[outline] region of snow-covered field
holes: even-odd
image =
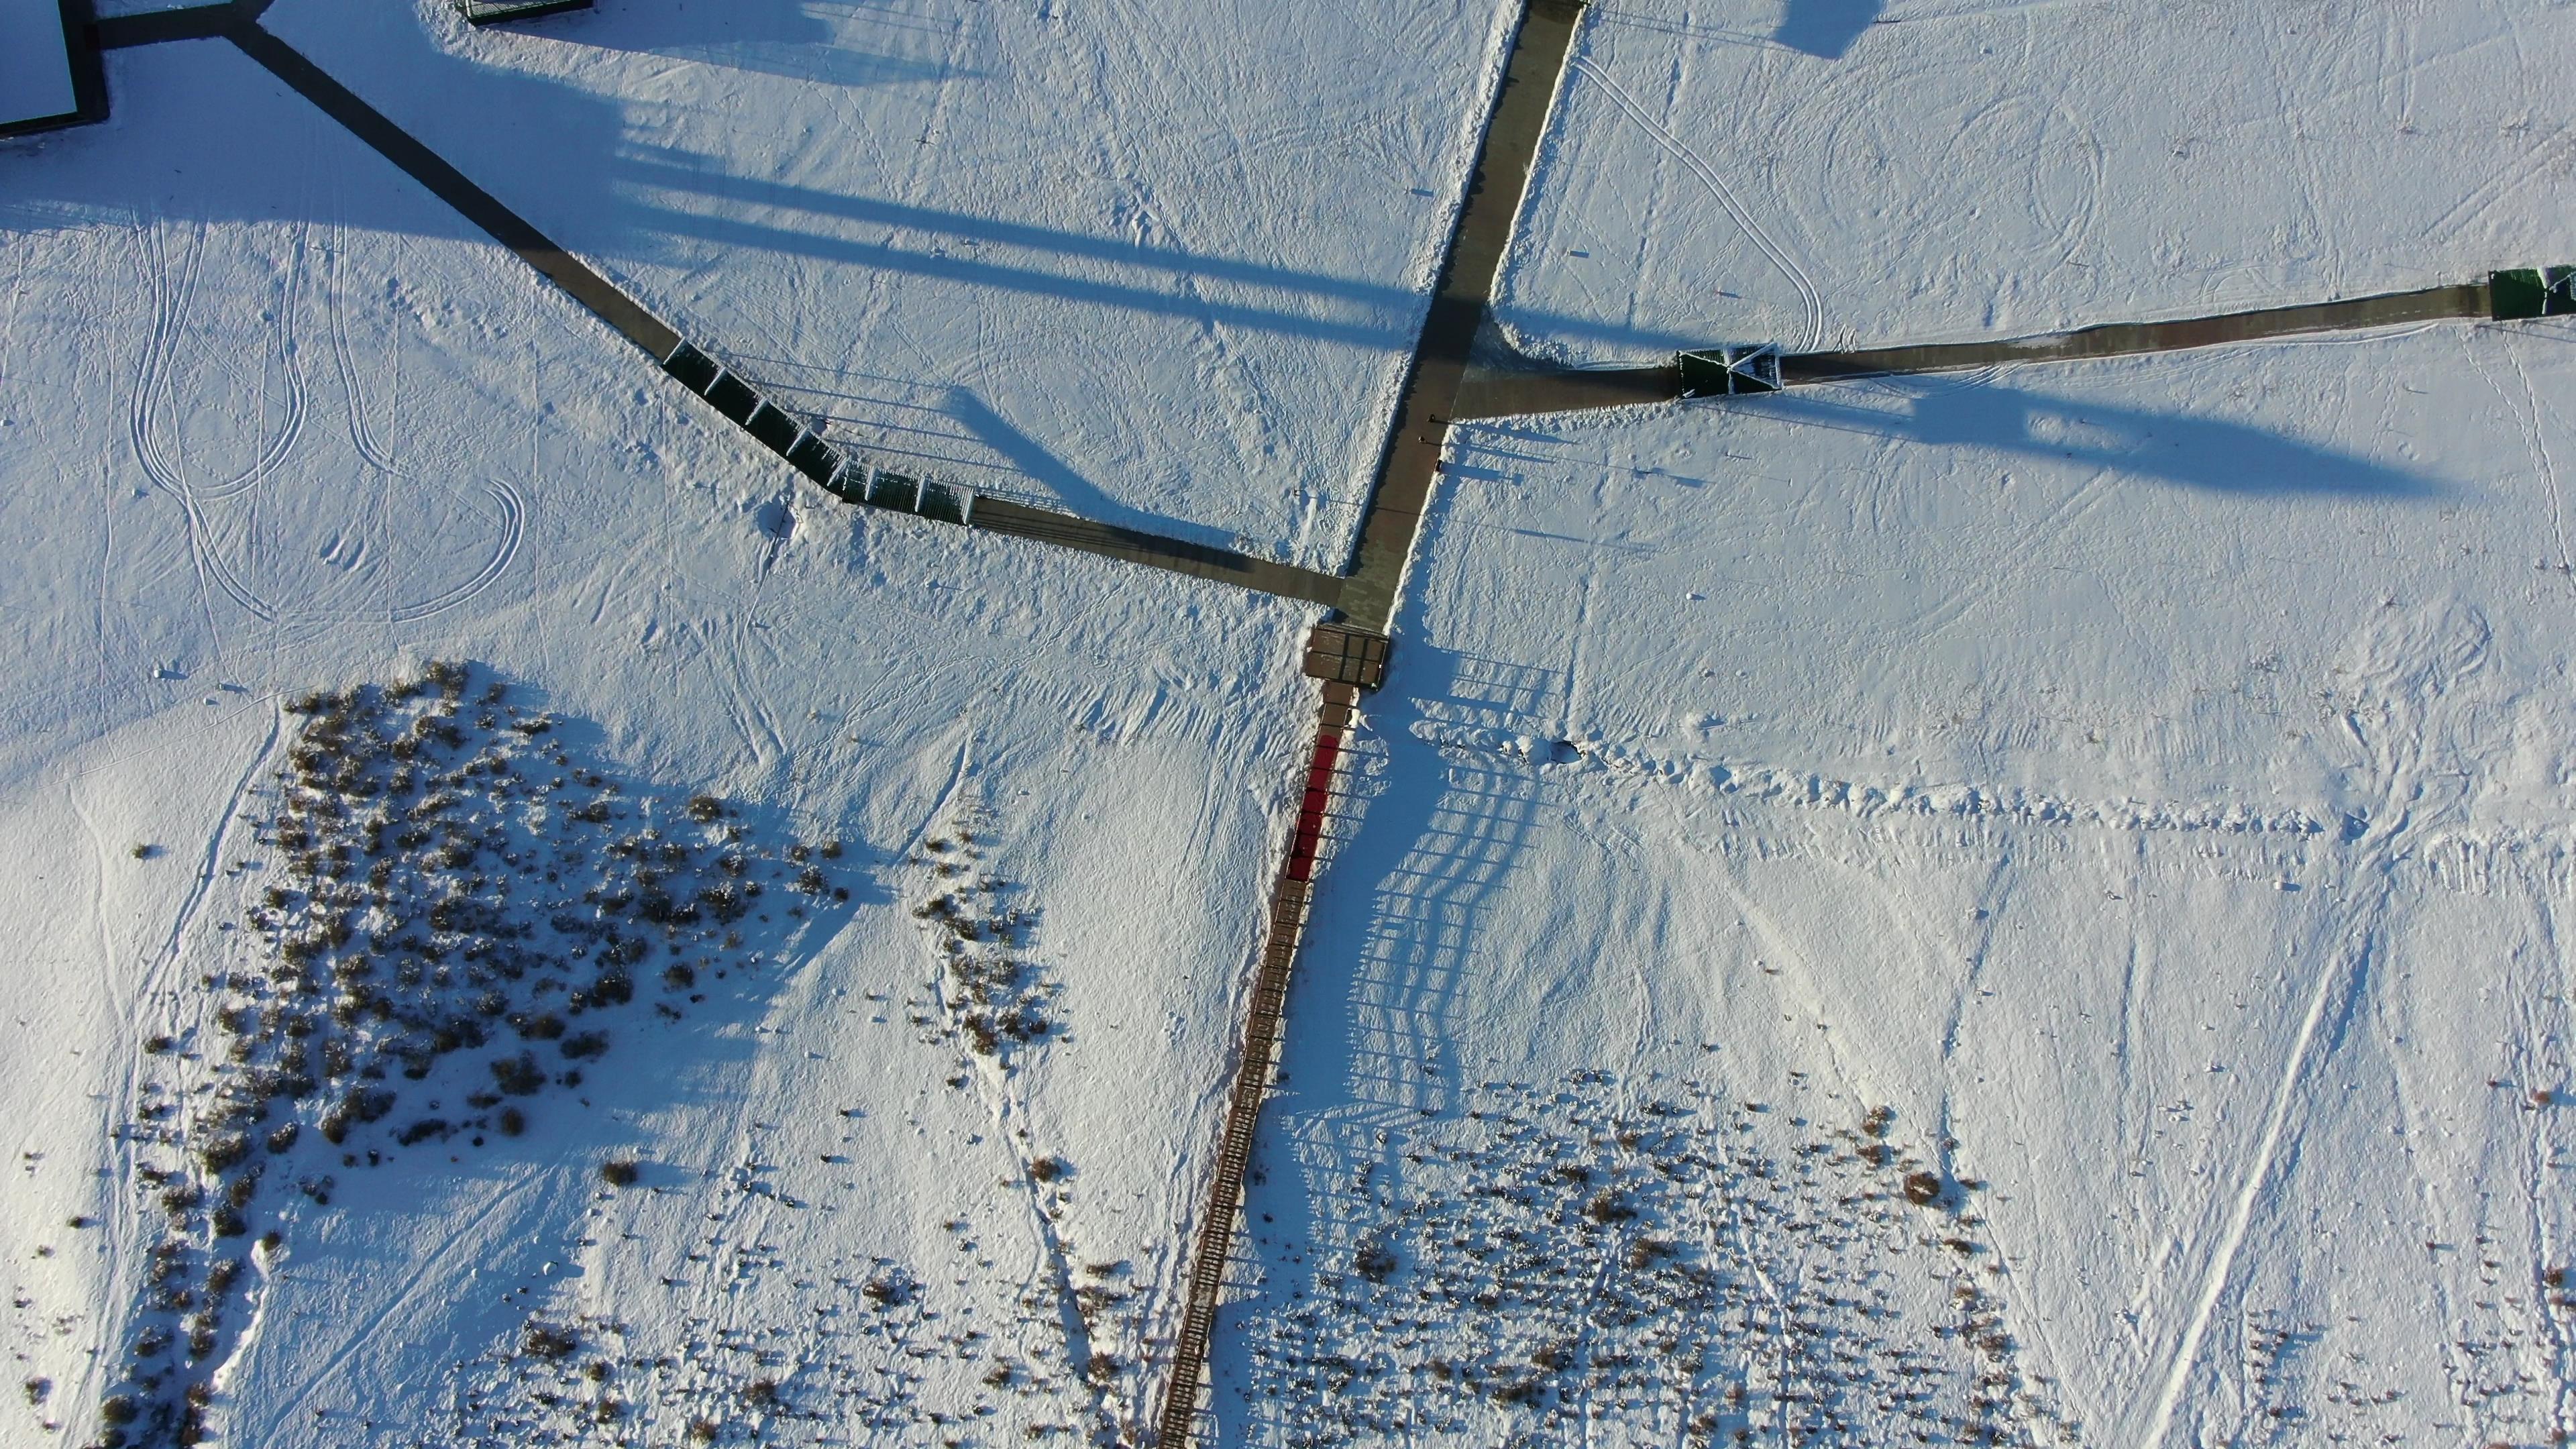
[[[2568,728],[2569,521],[2553,462],[2575,448],[2576,329],[2482,327],[1810,391],[1772,400],[1480,427],[1463,438],[1373,721],[1361,819],[1327,874],[1252,1213],[1265,1283],[1228,1312],[1225,1410],[1234,1433],[1259,1443],[1683,1442],[1791,1426],[1798,1442],[1913,1442],[1914,1430],[2114,1443],[2547,1442],[2575,1427],[2576,1311],[2556,1276],[2570,1264],[2569,975],[2559,918],[2576,874],[2576,737]],[[1961,1281],[1998,1326],[1957,1333]],[[1956,1196],[1918,1207],[1900,1189],[1917,1170]],[[1586,1216],[1602,1192],[1626,1194],[1636,1219]]]
[[[2059,0],[1709,0],[1674,6],[1614,0],[1591,10],[1536,179],[1500,316],[1521,347],[1565,362],[1653,362],[1676,347],[1777,339],[1793,349],[2030,333],[2097,322],[2179,316],[2475,280],[2488,268],[2564,261],[2576,199],[2576,111],[2547,58],[2576,49],[2576,8],[2495,0],[2376,4],[2307,0],[2259,6]]]
[[[626,0],[517,31],[471,31],[442,5],[282,0],[266,23],[560,242],[586,256],[683,330],[872,454],[1112,522],[1337,570],[1351,544],[1381,436],[1455,211],[1510,18],[1503,7],[1462,3],[1324,8],[1250,1],[1182,5],[912,0],[866,5],[795,0]]]
[[[113,120],[0,151],[0,968],[10,1446],[89,1442],[122,1400],[138,1443],[191,1415],[235,1445],[1133,1442],[1151,1421],[1312,695],[1295,670],[1309,607],[829,503],[228,43],[115,52]],[[1216,1353],[1215,1443],[2554,1443],[2576,1436],[2566,957],[2556,917],[2576,877],[2576,737],[2566,727],[2576,569],[2556,464],[2576,450],[2576,327],[2474,325],[1804,390],[1768,400],[1484,423],[1456,434],[1321,882]],[[444,5],[279,0],[264,22],[541,228],[863,449],[1103,519],[1332,568],[1341,561],[1501,61],[1508,7],[620,0],[521,31],[469,32]],[[1916,340],[2308,300],[2576,258],[2568,6],[1971,4],[1940,0],[1613,1],[1588,11],[1503,285],[1512,339],[1562,361],[1638,362],[1680,342]]]
[[[1145,1333],[1169,1313],[1231,1035],[1234,995],[1301,720],[1292,658],[1306,611],[1145,571],[827,505],[558,297],[224,44],[192,43],[119,55],[117,120],[7,157],[0,276],[0,527],[4,535],[0,823],[9,1023],[0,1099],[9,1134],[7,1444],[84,1442],[153,1301],[146,1252],[167,1238],[249,1265],[212,1293],[195,1257],[177,1287],[218,1310],[217,1428],[234,1444],[539,1443],[532,1419],[678,1444],[693,1419],[778,1442],[867,1436],[857,1418],[881,1413],[905,1442],[989,1404],[992,1438],[1140,1414]],[[314,1111],[268,1168],[232,1238],[200,1210],[177,1227],[126,1173],[171,1168],[215,1133],[213,1085],[234,1083],[219,1005],[313,1017],[277,979],[279,944],[312,918],[277,826],[310,716],[283,712],[305,692],[417,678],[428,659],[474,660],[459,760],[498,738],[514,776],[421,763],[469,837],[489,831],[473,897],[508,889],[543,953],[551,901],[605,920],[578,888],[616,883],[607,837],[548,856],[510,788],[612,791],[620,836],[651,824],[702,853],[722,840],[680,810],[702,792],[738,814],[754,882],[781,868],[737,946],[648,930],[635,1004],[602,1013],[609,1053],[576,1063],[543,1036],[442,1056],[381,1120],[326,1146]],[[984,1057],[927,904],[988,877],[1018,928],[1027,991],[1046,995],[1047,1039]],[[585,1080],[524,1099],[525,1136],[503,1135],[483,1059],[524,1050]],[[838,838],[822,904],[796,918],[784,852]],[[512,708],[558,721],[541,737],[474,725],[495,682]],[[664,966],[692,960],[706,1001],[669,1020]],[[523,1352],[529,1323],[572,1329],[580,1349],[557,1362]],[[422,948],[469,973],[482,966],[471,922]],[[634,1188],[600,1182],[609,1158],[641,1160]],[[458,1129],[406,1147],[398,1137],[432,1115]],[[603,1397],[631,1406],[619,1424],[586,1417]],[[293,1185],[333,1177],[327,1209]]]

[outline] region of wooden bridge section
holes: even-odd
[[[1386,635],[1326,623],[1310,633],[1304,672],[1323,683],[1319,724],[1306,764],[1303,794],[1285,859],[1271,890],[1265,937],[1251,989],[1241,1052],[1207,1198],[1193,1247],[1188,1293],[1172,1356],[1173,1369],[1161,1416],[1159,1445],[1179,1449],[1192,1441],[1207,1386],[1207,1364],[1261,1109],[1273,1077],[1294,961],[1306,924],[1318,858],[1332,820],[1341,752],[1362,691],[1382,681],[1389,649]]]

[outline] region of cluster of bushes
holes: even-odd
[[[941,995],[954,1027],[978,1056],[1006,1060],[1009,1048],[1041,1042],[1057,1029],[1046,1010],[1057,991],[1017,955],[1033,924],[1029,913],[1005,903],[1012,888],[994,877],[972,873],[978,858],[971,832],[962,830],[928,841],[922,854],[931,868],[932,892],[912,913],[932,929],[941,956],[945,980]]]
[[[839,857],[838,843],[771,849],[712,795],[667,801],[627,791],[572,757],[561,721],[514,703],[508,686],[463,663],[435,662],[412,681],[305,695],[287,706],[300,723],[257,830],[264,857],[232,866],[262,883],[246,909],[247,938],[267,948],[259,970],[210,973],[205,1027],[154,1035],[144,1046],[152,1067],[131,1134],[165,1151],[146,1155],[138,1179],[165,1220],[149,1291],[126,1340],[126,1381],[102,1411],[101,1445],[144,1441],[192,1444],[207,1436],[208,1371],[219,1354],[240,1260],[224,1242],[248,1236],[267,1167],[336,1152],[342,1169],[382,1164],[391,1149],[525,1133],[529,1098],[580,1084],[582,1067],[610,1053],[619,1034],[597,1021],[636,1002],[636,971],[659,959],[657,1015],[675,1021],[702,998],[699,973],[747,970],[756,962],[734,926],[771,908],[763,889],[776,883],[791,921],[846,894],[815,861]],[[296,1184],[317,1207],[330,1201],[330,1174],[303,1172]],[[429,1110],[398,1129],[374,1128],[416,1094]],[[517,1048],[470,1062],[509,1035]],[[190,1075],[212,1083],[211,1093],[186,1090]]]
[[[2077,1442],[2044,1380],[2023,1370],[1996,1286],[2001,1277],[1966,1197],[1981,1185],[1950,1177],[1893,1142],[1894,1112],[1872,1107],[1847,1131],[1790,1118],[1786,1143],[1764,1108],[1691,1083],[1692,1102],[1639,1101],[1606,1073],[1582,1072],[1546,1088],[1486,1081],[1469,1111],[1378,1139],[1319,1199],[1319,1219],[1345,1223],[1340,1246],[1307,1267],[1294,1247],[1272,1259],[1273,1292],[1247,1314],[1253,1436],[1320,1446],[1373,1444],[1423,1435],[1569,1443],[1592,1434],[1710,1446],[1759,1438],[1818,1444]]]

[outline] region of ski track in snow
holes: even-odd
[[[455,1258],[470,1242],[479,1246],[482,1240],[476,1230],[511,1206],[534,1185],[546,1181],[548,1174],[532,1170],[486,1198],[451,1229],[443,1233],[418,1262],[405,1287],[366,1320],[341,1336],[340,1347],[296,1383],[271,1422],[291,1422],[325,1388],[342,1386],[341,1371],[376,1338],[378,1329],[405,1313],[428,1294],[448,1292],[448,1277],[433,1270]],[[424,1321],[438,1315],[423,1313]]]
[[[497,535],[490,555],[474,575],[445,592],[422,601],[394,606],[383,615],[391,622],[411,622],[444,613],[475,598],[498,582],[516,561],[524,539],[526,506],[523,495],[505,479],[485,479],[484,487],[493,504]],[[341,622],[354,622],[374,615],[351,613],[342,617]]]
[[[527,503],[519,487],[502,478],[481,480],[495,539],[483,561],[461,581],[425,597],[369,607],[334,606],[326,602],[282,603],[249,581],[227,554],[237,551],[254,566],[266,541],[257,519],[258,493],[281,470],[304,437],[310,397],[300,361],[295,322],[308,284],[310,240],[299,227],[290,246],[295,260],[281,285],[269,334],[284,365],[286,417],[249,466],[227,478],[203,482],[190,479],[185,448],[167,436],[189,316],[196,310],[209,226],[199,222],[177,263],[170,260],[160,226],[134,227],[138,272],[154,316],[134,384],[128,427],[137,460],[153,483],[180,505],[193,564],[202,580],[260,623],[306,629],[367,622],[412,623],[447,612],[486,591],[507,573],[523,544]],[[396,482],[409,477],[374,436],[351,338],[342,283],[346,233],[325,249],[322,284],[335,372],[343,393],[349,439],[363,467]],[[372,576],[365,564],[386,559],[392,548],[382,529],[352,523],[353,533],[379,535],[377,545],[342,557],[336,544],[325,556],[350,568],[348,587]],[[237,503],[252,511],[231,527],[217,517],[211,505]]]
[[[2551,562],[2568,585],[2572,596],[2576,594],[2576,552],[2571,552],[2566,528],[2565,503],[2546,439],[2544,411],[2539,392],[2517,352],[2509,347],[2505,354],[2514,371],[2521,402],[2518,412],[2535,473],[2545,488],[2555,553]],[[2472,353],[2472,364],[2500,397],[2511,403],[2513,396]]]
[[[214,889],[224,855],[244,817],[243,806],[284,740],[284,716],[272,706],[267,733],[226,795],[191,884],[157,950],[139,972],[133,994],[117,1000],[116,1011],[125,1071],[111,1121],[136,1122],[142,1097],[144,1065],[142,1013],[151,1002],[181,999],[172,982],[192,929]],[[142,1300],[131,1284],[140,1270],[139,1249],[146,1235],[137,1198],[123,1192],[109,1194],[106,1218],[111,1261],[115,1264],[112,1302],[131,1304]],[[136,1137],[122,1132],[112,1135],[111,1159],[118,1181],[132,1181],[137,1163]],[[124,1324],[111,1322],[108,1342],[123,1341]],[[102,861],[108,860],[106,842],[90,829]],[[101,971],[112,970],[112,962],[102,956]],[[102,922],[102,948],[108,946]]]
[[[2328,954],[2311,987],[2308,1003],[2274,1086],[2262,1135],[2236,1187],[2226,1230],[2210,1260],[2190,1316],[2167,1369],[2140,1449],[2160,1449],[2199,1360],[2202,1343],[2216,1314],[2278,1156],[2306,1069],[2311,1047],[2336,985],[2348,976],[2364,976],[2370,943],[2366,935],[2347,956],[2341,949]],[[2383,874],[2377,892],[2377,905],[2385,905],[2386,887]]]
[[[2486,664],[2491,631],[2475,609],[2435,608],[2388,625],[2373,651],[2381,657],[2366,674],[2356,706],[2346,714],[2347,729],[2371,776],[2374,807],[2370,824],[2344,861],[2347,886],[2359,883],[2361,899],[2341,911],[2337,940],[2322,954],[2300,1023],[2275,1081],[2261,1137],[2238,1179],[2225,1232],[2209,1260],[2191,1314],[2166,1370],[2141,1449],[2162,1449],[2199,1362],[2201,1350],[2280,1155],[2319,1028],[2340,983],[2356,994],[2365,989],[2385,926],[2395,867],[2410,855],[2432,814],[2461,802],[2427,798],[2424,781],[2435,772],[2428,754],[2458,705],[2457,687]],[[2347,1018],[2357,1009],[2357,997],[2342,1009]]]
[[[1820,293],[1800,264],[1757,223],[1751,214],[1710,165],[1654,119],[1632,97],[1583,56],[1570,59],[1568,68],[1592,81],[1662,149],[1684,164],[1799,293],[1806,315],[1806,331],[1799,350],[1812,351],[1822,347],[1825,336],[1825,315]]]
[[[275,471],[302,436],[308,393],[296,355],[293,315],[297,289],[291,273],[268,326],[267,338],[284,362],[286,416],[246,468],[228,478],[202,484],[186,481],[183,462],[173,461],[163,438],[165,409],[177,409],[175,376],[186,317],[196,308],[209,224],[201,221],[194,227],[174,276],[161,226],[148,223],[136,229],[137,269],[155,316],[134,381],[128,420],[138,459],[155,483],[182,498],[201,502],[228,499],[255,489]]]
[[[346,414],[350,439],[362,460],[391,479],[406,476],[373,436],[369,424],[369,412],[350,336],[347,291],[344,277],[349,246],[345,226],[337,226],[326,254],[326,296],[335,364],[348,405]]]

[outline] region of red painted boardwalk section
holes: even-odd
[[[1285,878],[1302,883],[1311,881],[1315,855],[1319,846],[1329,803],[1331,783],[1341,744],[1341,732],[1328,726],[1320,727],[1313,750],[1304,798],[1291,851],[1283,873]]]

